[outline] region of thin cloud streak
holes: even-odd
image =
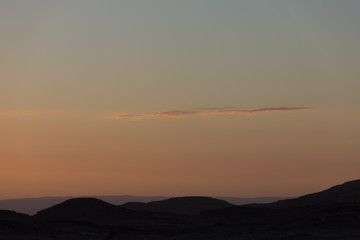
[[[187,110],[182,111],[176,110],[178,111],[164,111],[145,114],[139,114],[119,113],[115,115],[108,115],[103,117],[106,119],[120,119],[143,120],[150,119],[173,118],[180,118],[184,116],[195,115],[201,116],[222,115],[232,115],[251,114],[269,112],[291,112],[307,110],[311,110],[311,107],[275,107],[271,108],[262,108],[246,110],[240,109],[231,109],[223,108],[225,109],[219,108],[208,108],[210,110],[196,111],[185,111]]]

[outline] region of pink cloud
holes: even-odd
[[[208,110],[196,111],[184,110],[178,111],[180,110],[174,111],[163,111],[151,113],[132,114],[126,113],[120,113],[113,115],[109,115],[103,117],[106,119],[122,119],[141,120],[150,119],[173,118],[180,118],[184,116],[193,115],[205,116],[212,115],[230,115],[251,114],[269,112],[291,112],[307,110],[313,109],[310,107],[274,107],[272,108],[262,108],[246,110],[240,109],[230,109],[212,108],[208,108]]]

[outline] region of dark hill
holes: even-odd
[[[230,207],[234,205],[226,201],[213,198],[209,197],[177,197],[175,198],[171,198],[166,200],[156,201],[145,203],[132,202],[122,205],[122,207],[133,210],[140,211],[157,212],[173,214],[191,215],[195,215],[206,211],[224,208]]]
[[[67,220],[78,221],[86,221],[96,223],[106,223],[117,220],[132,218],[134,212],[130,210],[116,206],[95,198],[77,198],[68,200],[49,208],[43,210],[37,213],[34,217],[36,220],[47,221],[63,221]]]
[[[0,221],[26,221],[30,219],[30,216],[25,214],[18,213],[14,211],[2,210],[0,210]]]
[[[5,210],[9,210],[30,215],[34,215],[39,211],[50,207],[60,203],[67,200],[74,198],[96,198],[115,205],[121,205],[130,202],[147,202],[163,200],[170,198],[165,196],[142,196],[120,195],[102,195],[104,196],[98,195],[100,196],[84,196],[62,197],[49,197],[31,198],[9,199],[0,200],[0,209]],[[236,205],[241,205],[255,203],[267,203],[274,202],[279,200],[286,199],[279,197],[269,197],[247,198],[228,197],[218,196],[211,196],[217,199],[221,199]]]
[[[155,239],[159,240],[172,239],[223,239],[234,240],[247,239],[258,240],[270,239],[277,240],[294,239],[303,240],[307,239],[346,240],[360,239],[360,203],[359,199],[360,187],[360,181],[357,180],[333,187],[321,192],[311,194],[298,198],[270,204],[254,204],[239,206],[235,206],[225,201],[207,197],[184,197],[152,202],[147,204],[131,203],[123,205],[129,209],[92,198],[84,198],[72,199],[39,212],[32,217],[8,211],[0,211],[0,239],[17,240],[41,239],[45,240],[56,239],[100,239],[132,239],[136,240],[145,239]],[[29,219],[24,222],[18,219]]]
[[[306,195],[298,198],[285,200],[281,200],[273,203],[268,204],[264,204],[262,206],[279,208],[300,207],[315,205],[330,205],[337,204],[356,203],[360,203],[360,180],[354,180],[356,181],[345,182],[344,184],[335,186],[323,191],[316,193]]]
[[[115,205],[120,205],[129,202],[146,202],[162,200],[169,198],[164,196],[140,196],[122,195],[118,195],[110,196],[105,195],[101,196],[83,196],[61,197],[50,197],[30,198],[8,199],[0,200],[0,209],[5,210],[10,210],[31,215],[35,214],[39,211],[50,207],[70,199],[75,198],[96,198]],[[259,202],[260,203],[269,199],[260,198],[258,202],[257,199],[253,199],[253,201],[249,202],[250,199],[245,199],[244,204]],[[235,197],[234,201],[238,200]],[[279,198],[275,200],[280,200]]]
[[[265,235],[273,231],[278,232],[282,232],[293,233],[297,232],[302,233],[307,232],[315,235],[324,233],[328,234],[332,231],[334,238],[329,238],[323,235],[323,239],[349,239],[340,233],[353,233],[357,236],[351,239],[359,239],[360,233],[359,229],[360,223],[360,180],[345,183],[320,192],[307,195],[294,199],[280,201],[268,204],[253,204],[221,209],[205,212],[200,215],[204,222],[221,224],[225,226],[233,225],[237,225],[239,231],[253,231]],[[309,239],[300,237],[294,239]]]

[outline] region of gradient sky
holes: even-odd
[[[40,0],[0,0],[0,198],[78,195],[115,195],[119,194],[176,196],[197,195],[251,197],[262,196],[295,196],[316,191],[350,180],[360,178],[360,27],[360,1],[356,0],[180,0],[125,0],[121,1],[69,0],[56,1]]]

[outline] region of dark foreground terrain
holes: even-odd
[[[351,240],[360,239],[360,180],[345,183],[320,192],[294,199],[284,200],[268,204],[255,204],[236,206],[222,200],[204,197],[191,197],[175,198],[147,203],[129,203],[117,206],[95,198],[80,198],[67,200],[57,205],[43,210],[32,216],[4,210],[0,212],[0,239],[18,240],[27,239],[81,240],[79,239],[108,240],[122,239],[129,240],[147,239],[196,240],[233,240],[237,239],[262,240],[269,239],[280,240],[294,240],[298,239],[315,240],[338,239]]]

